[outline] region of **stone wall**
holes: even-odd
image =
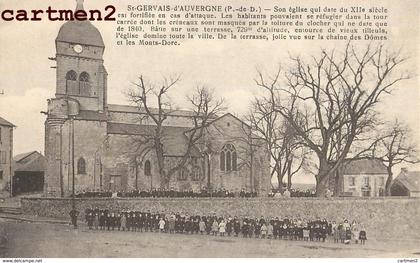
[[[268,217],[275,216],[299,216],[303,218],[320,217],[338,221],[344,218],[361,222],[367,228],[368,239],[420,239],[420,209],[420,198],[377,198],[373,199],[351,198],[324,199],[310,198],[288,199],[258,198],[249,199],[233,198],[204,198],[166,199],[150,198],[138,199],[118,198],[100,199],[92,198],[90,199],[75,199],[77,209],[81,212],[80,218],[84,218],[84,210],[90,207],[107,208],[113,210],[131,209],[141,211],[149,210],[153,212],[180,212],[205,215],[212,213],[219,215],[230,215],[259,217],[263,215]],[[71,208],[72,199],[68,198],[63,199],[55,198],[21,198],[22,209],[25,214],[66,218]]]

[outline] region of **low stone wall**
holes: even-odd
[[[84,218],[84,209],[91,207],[106,208],[112,210],[118,210],[129,209],[141,211],[149,210],[153,212],[180,212],[192,214],[206,215],[213,212],[219,215],[230,215],[258,217],[262,215],[269,217],[299,216],[303,218],[319,217],[339,221],[346,217],[350,222],[354,219],[364,224],[367,230],[368,238],[383,239],[420,239],[420,198],[381,198],[373,199],[351,198],[326,199],[308,198],[277,199],[271,198],[253,198],[249,199],[237,198],[187,198],[177,199],[155,198],[132,199],[126,198],[90,198],[88,199],[75,199],[76,207],[81,213],[79,218]],[[72,206],[72,198],[22,198],[20,203],[24,214],[62,218],[67,218]]]

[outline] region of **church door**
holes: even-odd
[[[110,190],[113,192],[117,192],[122,190],[121,180],[121,176],[119,175],[112,175],[110,179]]]

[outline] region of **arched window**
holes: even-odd
[[[237,154],[235,150],[233,153],[232,151],[232,170],[235,171],[237,170]]]
[[[194,166],[192,172],[191,176],[193,181],[198,181],[203,179],[202,174],[201,168],[198,166]]]
[[[82,157],[78,159],[77,166],[77,173],[80,174],[86,174],[86,162],[84,158]]]
[[[223,150],[220,155],[220,170],[225,171],[225,154]]]
[[[70,80],[75,81],[77,80],[77,73],[73,70],[71,70],[67,72],[66,76],[66,80]]]
[[[226,153],[226,169],[227,171],[231,171],[231,163],[232,165],[231,158],[231,153],[232,152],[228,151]]]
[[[145,176],[151,176],[151,164],[149,160],[147,160],[144,165],[144,172]]]
[[[86,72],[82,72],[79,77],[79,94],[83,96],[89,96],[91,95],[90,86],[90,77],[88,73]]]
[[[66,77],[66,93],[69,94],[78,94],[77,76],[77,73],[73,70],[71,70],[67,72]]]
[[[220,169],[223,171],[236,171],[237,169],[237,155],[235,147],[231,144],[227,144],[223,146],[223,147],[220,154]]]
[[[183,168],[181,170],[180,168],[178,175],[178,179],[179,181],[183,181],[187,180],[188,174],[188,173],[187,169]]]

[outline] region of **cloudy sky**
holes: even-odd
[[[106,46],[104,59],[108,74],[108,101],[112,103],[127,104],[123,91],[127,90],[140,74],[152,80],[159,80],[164,76],[178,74],[182,75],[174,100],[182,105],[184,97],[197,85],[206,85],[214,89],[217,94],[227,100],[230,111],[240,115],[246,113],[250,100],[258,91],[254,81],[257,68],[272,72],[280,64],[287,68],[289,54],[298,55],[316,54],[322,48],[340,47],[340,42],[310,41],[246,41],[190,40],[177,47],[156,47],[144,46],[124,47],[115,45],[115,22],[95,22],[103,37]],[[55,87],[55,69],[49,68],[55,64],[47,58],[55,56],[55,39],[62,22],[53,22],[44,20],[37,22],[0,22],[0,91],[4,91],[5,95],[0,95],[0,115],[16,125],[14,150],[14,154],[34,150],[44,152],[44,123],[45,117],[39,112],[47,109],[47,98],[54,97]],[[420,104],[419,97],[419,33],[418,0],[407,0],[402,4],[395,5],[395,1],[380,1],[389,9],[390,39],[385,43],[392,48],[402,48],[410,58],[406,66],[413,74],[413,78],[402,83],[396,93],[383,101],[382,112],[386,119],[398,118],[409,124],[418,137]],[[0,9],[45,9],[49,6],[58,9],[74,9],[76,0],[1,0]],[[127,5],[140,2],[132,0],[107,1],[95,0],[85,0],[85,9],[98,8],[113,3],[119,11],[124,10]],[[345,4],[350,6],[352,1],[322,1],[323,3],[338,6]],[[236,5],[240,1],[214,1],[214,3]],[[316,1],[302,1],[307,6],[318,6]],[[282,5],[296,4],[296,1],[280,1]],[[260,1],[270,7],[269,1]],[[149,3],[142,0],[142,4]],[[308,181],[302,177],[301,181]]]

